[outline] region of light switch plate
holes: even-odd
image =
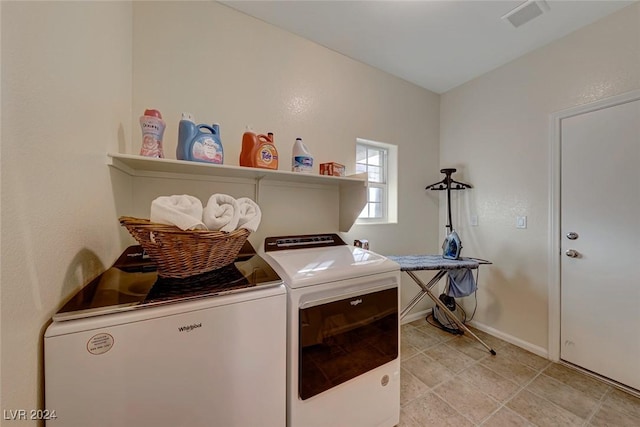
[[[470,216],[470,225],[473,226],[478,226],[478,216],[474,214],[473,214],[471,215]]]
[[[517,216],[516,219],[516,228],[522,229],[526,229],[527,227],[527,216]]]

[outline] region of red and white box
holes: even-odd
[[[341,176],[345,176],[345,166],[341,164],[334,162],[327,163],[320,163],[320,175]]]

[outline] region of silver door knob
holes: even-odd
[[[575,258],[579,257],[579,253],[575,250],[574,249],[570,249],[565,252],[565,253],[568,257]]]

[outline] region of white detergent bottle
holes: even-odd
[[[292,172],[313,173],[313,157],[306,146],[302,141],[302,138],[296,138],[293,148],[292,153]]]

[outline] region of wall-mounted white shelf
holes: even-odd
[[[366,204],[367,178],[366,173],[344,177],[340,177],[275,170],[226,165],[220,165],[179,160],[153,158],[136,155],[113,153],[108,153],[107,164],[133,177],[150,176],[169,178],[179,175],[186,175],[198,179],[223,178],[234,178],[252,180],[257,184],[262,181],[275,181],[296,183],[302,185],[331,185],[339,188],[339,225],[340,231],[348,231],[351,227]]]

